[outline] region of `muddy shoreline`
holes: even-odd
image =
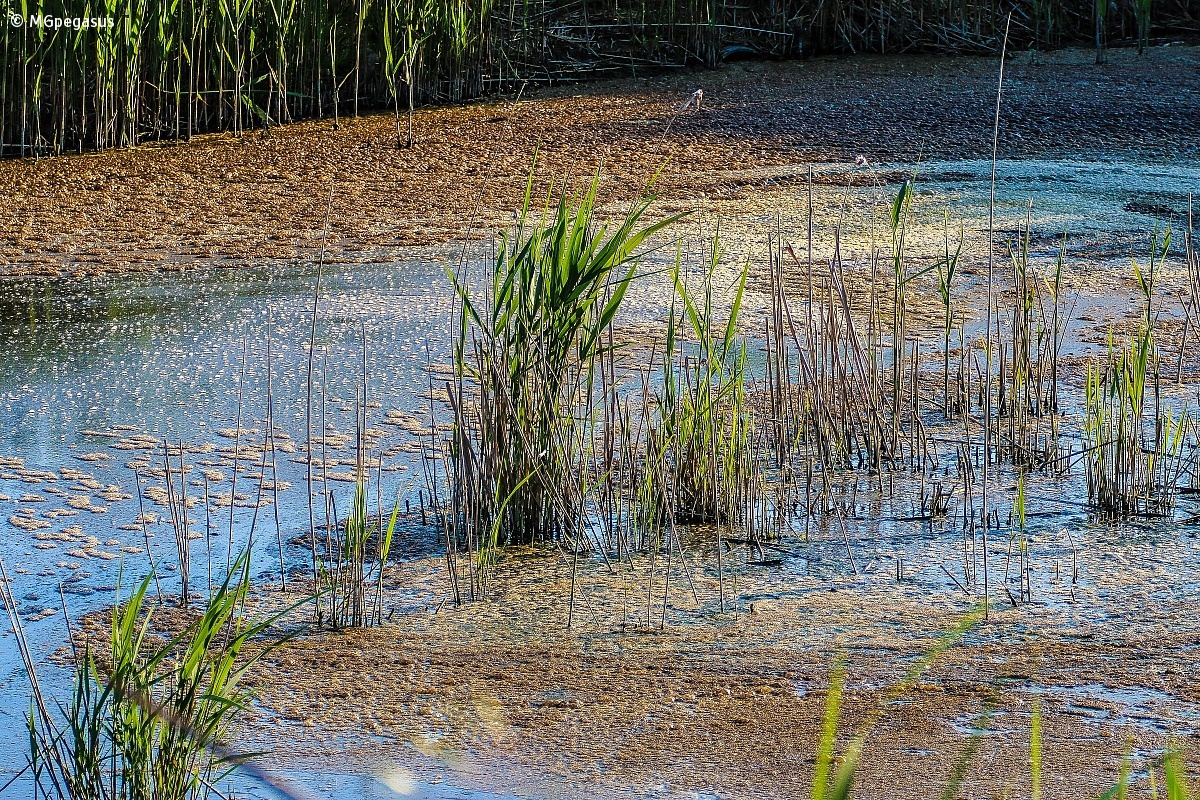
[[[807,797],[831,672],[840,660],[846,665],[847,687],[838,747],[871,725],[855,797],[922,798],[939,795],[977,727],[982,729],[962,797],[1020,796],[1028,793],[1029,726],[1034,702],[1040,705],[1044,728],[1046,797],[1097,796],[1113,784],[1126,754],[1140,766],[1170,745],[1193,748],[1198,742],[1191,719],[1198,701],[1192,655],[1200,641],[1185,598],[1165,596],[1139,606],[1138,624],[1071,623],[1055,596],[1070,589],[1039,565],[1046,596],[1016,611],[995,595],[990,623],[978,623],[907,685],[904,675],[973,611],[973,600],[926,589],[916,572],[902,585],[877,574],[859,581],[835,580],[781,595],[764,595],[747,571],[739,601],[716,613],[712,575],[697,575],[703,608],[695,610],[681,587],[661,628],[656,606],[649,626],[621,601],[598,566],[580,579],[592,598],[571,631],[565,630],[567,564],[510,555],[497,575],[497,596],[483,605],[435,605],[401,614],[381,628],[303,637],[285,645],[254,670],[261,712],[239,735],[246,746],[275,746],[268,762],[287,770],[445,775],[454,785],[533,796],[582,797],[686,796],[696,792],[731,798]],[[397,588],[434,594],[441,579],[431,562],[395,566],[391,580]],[[1095,574],[1102,595],[1136,592],[1130,580]],[[520,589],[534,579],[545,587],[541,596]],[[1082,614],[1097,599],[1080,596]]]
[[[539,189],[552,180],[578,180],[603,167],[605,199],[617,205],[635,195],[664,163],[656,189],[672,204],[696,208],[781,183],[773,168],[808,163],[843,165],[849,174],[859,157],[874,162],[990,157],[996,62],[988,57],[832,57],[803,62],[749,62],[722,69],[527,93],[519,99],[426,110],[416,114],[417,144],[411,150],[394,147],[393,119],[386,114],[345,121],[336,132],[329,121],[300,123],[242,137],[211,135],[181,143],[50,159],[0,161],[0,186],[8,201],[0,222],[0,276],[47,276],[139,270],[169,270],[313,258],[319,250],[330,181],[334,182],[329,258],[334,261],[389,261],[399,248],[439,245],[466,233],[504,226],[518,204],[534,151],[539,152]],[[1131,50],[1113,50],[1106,66],[1095,66],[1089,50],[1014,54],[1009,66],[999,151],[1004,158],[1059,157],[1103,159],[1109,154],[1168,160],[1200,153],[1194,126],[1200,111],[1200,48],[1165,45],[1139,57]],[[697,85],[705,89],[704,110],[675,113]],[[855,178],[836,172],[826,179],[838,184]]]

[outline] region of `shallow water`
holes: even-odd
[[[192,591],[203,591],[210,566],[215,576],[255,531],[255,572],[263,582],[279,581],[277,536],[286,542],[308,529],[304,456],[311,307],[317,271],[313,264],[275,263],[237,269],[0,283],[0,502],[2,555],[35,652],[41,659],[63,644],[62,602],[72,617],[112,602],[117,585],[147,572],[146,542],[162,572],[163,591],[177,593],[173,533],[151,491],[161,486],[162,440],[188,448],[189,494],[198,501],[206,487],[215,502],[192,507]],[[366,342],[368,426],[379,432],[385,502],[401,493],[417,505],[424,472],[414,434],[428,425],[428,391],[440,387],[439,366],[447,362],[452,304],[446,272],[459,253],[446,249],[410,252],[398,263],[327,265],[323,270],[316,339],[313,431],[325,430],[326,470],[336,493],[349,494],[356,401]],[[1125,605],[1136,592],[1133,576],[1161,582],[1172,595],[1192,595],[1200,578],[1196,539],[1167,525],[1113,526],[1094,522],[1077,500],[1086,494],[1078,474],[1031,486],[1030,507],[1038,586],[1034,613],[1062,624],[1138,627]],[[1055,237],[1067,229],[1081,258],[1100,265],[1145,241],[1156,222],[1186,216],[1189,192],[1200,185],[1198,164],[1055,161],[998,164],[999,230],[1011,229],[1033,195],[1038,258],[1052,258]],[[951,574],[961,574],[962,536],[951,526],[913,521],[915,480],[899,477],[883,493],[866,481],[846,534],[857,563],[849,564],[840,531],[815,525],[807,545],[795,529],[775,567],[746,565],[744,601],[770,604],[812,592],[894,581],[898,557],[902,590],[945,600],[960,596]],[[991,163],[930,161],[919,166],[919,214],[932,227],[946,205],[974,227],[986,218]],[[21,723],[28,689],[10,634],[0,644],[0,777],[21,765]],[[662,274],[639,281],[627,300],[624,325],[651,324],[666,311]],[[879,185],[848,190],[858,204],[879,209],[895,194],[885,183],[914,165],[877,165]],[[278,506],[262,458],[269,383],[277,440]],[[1069,525],[1087,550],[1079,584],[1062,579],[1074,549],[1061,531]],[[1115,589],[1105,584],[1107,553],[1136,555],[1136,564]],[[240,397],[241,433],[234,516],[216,497],[229,493]],[[416,781],[416,796],[492,798]],[[740,220],[746,241],[766,238],[772,221]],[[354,796],[389,797],[384,783],[362,777]],[[285,568],[302,572],[309,562],[301,548],[287,547]],[[47,666],[47,684],[61,689],[64,672]],[[151,521],[139,525],[138,480]],[[1195,501],[1183,498],[1178,517],[1196,514]],[[785,226],[794,234],[801,223],[797,213]],[[999,480],[1006,490],[1015,479],[1003,472]],[[764,301],[751,296],[750,311]]]
[[[275,424],[303,442],[307,352],[316,269],[313,265],[278,264],[247,269],[6,284],[0,291],[0,338],[7,343],[0,356],[0,454],[11,460],[0,472],[0,507],[6,520],[27,508],[43,527],[32,531],[4,522],[4,558],[34,648],[43,656],[62,644],[64,629],[57,587],[63,581],[71,616],[112,602],[120,573],[139,577],[147,571],[143,544],[150,540],[166,591],[178,593],[173,536],[163,507],[144,500],[155,520],[142,531],[132,462],[147,470],[162,469],[162,439],[200,450],[232,446],[233,438],[215,432],[236,423],[243,349],[246,353],[242,419],[243,447],[264,436],[268,328]],[[325,417],[329,434],[352,432],[358,370],[341,368],[343,361],[361,364],[361,332],[367,326],[370,391],[397,404],[416,404],[410,395],[425,382],[425,361],[444,357],[449,296],[440,289],[444,274],[441,262],[414,254],[401,271],[390,265],[325,268],[317,336],[319,351],[338,367],[315,371],[325,387]],[[221,575],[227,552],[244,548],[257,499],[261,459],[241,456],[238,493],[248,497],[235,511],[233,545],[229,548],[230,507],[192,508],[193,553],[193,590],[207,582],[207,551],[214,550],[214,571]],[[19,738],[26,686],[10,636],[4,640],[1,714],[5,754]],[[298,490],[305,468],[284,451],[277,454],[280,482],[292,485],[281,493],[280,524],[289,537],[307,523],[307,506]],[[210,482],[213,494],[230,492],[231,461],[217,452],[188,454],[189,466],[209,455],[224,478]],[[412,453],[404,453],[391,462],[389,493],[413,462]],[[275,540],[273,513],[261,513],[258,534]],[[255,568],[269,572],[269,549],[258,547]],[[78,532],[64,541],[32,538],[72,529]],[[163,480],[142,474],[143,490]],[[194,471],[189,491],[201,495]],[[75,513],[46,521],[47,512]],[[109,501],[96,496],[112,485]],[[3,759],[7,770],[22,759]],[[278,581],[277,559],[270,579]]]
[[[1200,186],[1200,163],[1190,159],[1134,162],[1112,156],[1103,159],[997,160],[995,210],[999,230],[1005,230],[1032,206],[1035,226],[1059,237],[1065,230],[1072,236],[1130,230],[1150,230],[1156,222],[1173,221],[1177,229],[1186,226],[1189,202]],[[831,164],[812,167],[815,180],[827,188],[845,185],[877,200],[890,201],[895,193],[891,188],[906,180],[913,180],[920,207],[937,219],[948,204],[951,209],[951,222],[986,220],[991,189],[991,160],[941,160],[933,158],[917,163],[876,163],[857,166]],[[809,164],[756,169],[766,187],[785,182],[804,193]]]
[[[413,800],[517,800],[517,795],[497,793],[455,786],[439,775],[423,780],[407,769],[398,768],[381,774],[334,774],[296,769],[288,770],[286,778],[291,800],[331,800],[344,797],[360,798],[364,800],[399,800],[404,797]],[[236,791],[237,797],[249,800],[289,800],[288,795],[264,783],[241,779],[220,786],[223,790],[227,787]]]
[[[1004,223],[1023,213],[1031,201],[1036,227],[1061,235],[1065,231],[1073,238],[1082,235],[1152,227],[1173,218],[1176,227],[1187,220],[1189,199],[1200,184],[1200,165],[1190,161],[1149,163],[1133,163],[1115,158],[1104,160],[1054,160],[1022,161],[1000,160],[996,163],[996,210]],[[972,207],[985,213],[989,193],[992,162],[976,160],[944,161],[933,159],[912,167],[917,186],[933,196],[943,194],[966,211]]]

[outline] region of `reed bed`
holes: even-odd
[[[1196,0],[1169,0],[1152,5],[1146,0],[1118,7],[1081,0],[1022,0],[1003,6],[983,2],[947,3],[937,0],[860,0],[729,3],[673,0],[525,3],[514,0],[398,0],[332,4],[310,0],[111,0],[82,7],[62,0],[15,7],[0,33],[0,150],[4,155],[37,156],[188,138],[202,132],[262,130],[302,118],[339,118],[368,109],[392,107],[397,118],[397,144],[412,144],[413,107],[519,89],[531,83],[559,83],[681,65],[716,65],[725,59],[745,56],[794,57],[819,52],[998,52],[1010,17],[1012,46],[1050,47],[1095,41],[1099,61],[1110,40],[1145,47],[1155,34],[1196,34]]]
[[[506,546],[545,549],[571,560],[573,577],[582,557],[642,575],[647,591],[646,625],[664,621],[671,581],[686,583],[699,607],[693,572],[716,567],[721,612],[736,593],[732,564],[776,567],[798,542],[832,534],[851,572],[861,570],[850,533],[862,493],[912,507],[905,519],[961,534],[961,569],[940,568],[968,596],[1002,586],[1014,606],[1032,599],[1025,487],[1038,476],[1063,477],[1082,463],[1091,510],[1110,519],[1170,515],[1179,492],[1195,486],[1196,435],[1189,413],[1160,392],[1161,359],[1154,341],[1156,277],[1172,252],[1169,236],[1155,236],[1147,268],[1134,264],[1145,302],[1140,331],[1128,348],[1112,345],[1075,398],[1059,376],[1060,358],[1075,305],[1064,286],[1066,240],[1050,263],[1031,258],[1032,211],[997,250],[1008,254],[1008,271],[998,278],[991,319],[1008,318],[982,337],[978,319],[964,307],[973,288],[955,281],[968,252],[947,230],[940,253],[912,254],[906,242],[915,184],[906,180],[888,206],[889,246],[856,266],[843,263],[838,229],[819,260],[811,236],[805,248],[772,236],[759,264],[728,265],[719,232],[698,247],[673,237],[675,216],[651,220],[652,196],[639,200],[611,225],[600,222],[596,178],[575,195],[565,186],[535,207],[530,182],[517,223],[498,240],[481,278],[461,265],[448,275],[454,298],[451,376],[438,387],[430,366],[428,425],[421,437],[424,486],[383,490],[384,456],[371,432],[366,328],[361,331],[361,372],[356,389],[353,489],[346,494],[331,489],[324,443],[327,361],[316,348],[317,284],[308,374],[307,456],[313,621],[335,629],[383,623],[386,575],[397,532],[407,526],[435,525],[444,551],[450,598],[455,604],[492,597],[492,576]],[[163,442],[163,473],[180,568],[182,605],[190,603],[189,490],[185,447]],[[629,288],[638,280],[661,280],[668,297],[659,334],[630,341],[618,321]],[[269,381],[251,542],[262,505],[274,505],[281,586],[289,584],[276,496],[263,497],[267,480],[277,488],[271,389]],[[989,585],[987,532],[1008,533],[1003,582]],[[925,341],[911,330],[907,308],[924,293],[936,333]],[[758,308],[748,315],[743,305],[752,274]],[[1196,258],[1187,236],[1183,253],[1196,286]],[[1009,589],[1014,562],[1020,590]],[[988,485],[1001,499],[983,502]],[[415,487],[420,516],[409,507]],[[235,436],[243,429],[240,401]]]
[[[847,529],[860,488],[893,497],[897,480],[913,487],[912,518],[962,532],[962,573],[942,569],[967,594],[987,593],[986,532],[1008,533],[1003,589],[1014,606],[1032,600],[1025,488],[1035,474],[1061,478],[1083,463],[1090,507],[1099,515],[1122,519],[1169,514],[1182,484],[1192,477],[1196,443],[1189,412],[1159,397],[1159,357],[1153,342],[1153,284],[1171,245],[1156,235],[1148,268],[1135,267],[1146,297],[1142,331],[1128,349],[1112,347],[1105,366],[1094,365],[1080,398],[1065,397],[1059,362],[1075,304],[1064,287],[1066,239],[1049,265],[1031,258],[1031,209],[1005,244],[1009,275],[997,281],[990,355],[954,281],[965,253],[948,235],[940,257],[914,259],[905,242],[914,184],[905,181],[889,208],[891,248],[870,258],[870,280],[848,275],[836,231],[823,263],[774,237],[765,258],[764,308],[748,321],[742,308],[749,264],[729,282],[720,237],[711,238],[699,263],[684,256],[693,249],[677,241],[675,263],[664,267],[671,295],[661,339],[623,345],[614,324],[630,282],[637,279],[638,247],[664,247],[673,218],[639,228],[650,201],[641,201],[610,236],[595,217],[595,182],[574,203],[561,199],[534,216],[527,205],[518,225],[500,241],[486,281],[472,289],[460,272],[451,277],[458,299],[455,378],[446,384],[452,434],[427,440],[428,488],[444,539],[455,600],[485,599],[501,547],[518,544],[557,548],[563,557],[598,556],[612,568],[634,569],[633,553],[645,553],[647,598],[657,580],[664,600],[672,574],[688,581],[695,564],[682,534],[715,562],[724,610],[727,554],[737,551],[748,564],[778,564],[769,552],[787,537],[829,529],[842,539],[848,568],[860,570]],[[941,305],[940,348],[909,333],[906,311],[915,292],[929,292]],[[1008,517],[983,502],[984,480],[1015,480]],[[990,462],[991,479],[978,474]],[[654,623],[648,598],[646,625]]]

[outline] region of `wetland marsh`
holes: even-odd
[[[945,73],[966,108],[987,107],[987,59],[844,61],[886,91],[866,110],[827,86],[822,108],[801,93],[838,68],[828,62],[740,67],[711,77],[704,112],[674,115],[692,77],[602,87],[593,94],[423,112],[425,180],[405,152],[370,153],[388,117],[348,123],[339,147],[312,122],[274,131],[270,140],[210,138],[179,146],[1,166],[15,195],[0,303],[0,493],[10,591],[50,688],[69,687],[64,612],[83,629],[153,562],[166,609],[180,597],[179,514],[190,560],[188,588],[199,605],[253,537],[251,608],[262,614],[312,595],[315,559],[341,563],[361,492],[366,552],[359,569],[316,576],[333,603],[349,575],[378,625],[310,631],[312,601],[279,625],[298,635],[265,655],[246,676],[256,699],[229,739],[318,796],[743,797],[808,796],[833,665],[846,663],[841,742],[869,723],[856,797],[926,797],[939,793],[966,746],[977,747],[964,784],[971,796],[1026,795],[1033,706],[1043,727],[1045,797],[1097,796],[1114,783],[1127,755],[1140,793],[1166,749],[1191,749],[1200,733],[1194,609],[1200,567],[1194,465],[1200,265],[1188,236],[1192,193],[1200,187],[1195,48],[1157,48],[1142,62],[1122,52],[1098,76],[1072,51],[1016,67],[997,167],[991,328],[986,327],[991,140],[986,111],[884,124],[894,108],[916,109]],[[567,179],[571,201],[601,164],[596,217],[619,222],[651,172],[670,157],[644,224],[688,212],[637,249],[639,264],[588,370],[569,363],[563,427],[545,438],[580,480],[552,486],[543,509],[580,508],[578,529],[560,520],[514,548],[490,538],[532,472],[498,478],[487,505],[455,492],[466,450],[496,439],[477,417],[487,338],[459,322],[464,295],[491,301],[492,266],[540,138],[537,190]],[[1148,327],[1153,329],[1132,449],[1154,455],[1124,506],[1104,508],[1088,453],[1106,452],[1090,425],[1111,387]],[[22,768],[28,686],[15,647],[3,648],[3,769]],[[978,608],[987,582],[988,614],[911,681],[904,673]],[[666,449],[685,438],[658,416],[673,401],[714,453]],[[371,556],[394,508],[396,524],[383,574]],[[157,194],[142,156],[164,174],[195,176]],[[685,481],[697,475],[711,492],[680,513]],[[1176,91],[1138,94],[1156,68]],[[64,200],[90,179],[105,202]],[[712,307],[687,318],[684,294],[697,303],[711,284]],[[718,395],[705,418],[682,399]],[[274,182],[210,181],[205,169]],[[949,303],[938,289],[955,252]],[[895,298],[905,310],[897,357]],[[479,126],[504,126],[505,137],[479,137]],[[330,236],[321,234],[332,178]],[[246,776],[240,792],[271,794]],[[725,253],[709,265],[717,231]]]

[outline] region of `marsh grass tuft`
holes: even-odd
[[[669,512],[678,523],[706,523],[735,520],[741,516],[738,499],[745,484],[749,457],[749,432],[753,427],[746,398],[746,343],[738,341],[737,328],[749,265],[743,268],[736,284],[724,326],[718,326],[715,319],[713,277],[723,257],[718,233],[711,239],[709,267],[702,275],[703,286],[698,297],[688,290],[678,260],[671,274],[675,291],[683,307],[683,316],[694,344],[688,349],[676,336],[678,322],[673,310],[668,325],[662,385],[657,398],[658,420],[653,436],[667,450],[662,455],[670,473],[667,482],[672,492]]]
[[[454,344],[456,381],[448,387],[454,416],[454,433],[450,448],[450,516],[454,538],[464,538],[475,562],[476,578],[484,576],[498,545],[543,543],[564,539],[583,547],[584,498],[589,492],[588,445],[604,391],[599,363],[607,347],[605,336],[635,273],[638,247],[679,218],[675,216],[644,226],[641,221],[652,199],[638,200],[614,230],[600,223],[595,212],[598,176],[575,202],[547,200],[540,216],[533,213],[530,182],[518,224],[501,238],[484,290],[473,290],[462,275],[450,276],[461,308]]]
[[[1109,334],[1107,360],[1101,364],[1089,364],[1085,392],[1084,451],[1089,501],[1105,514],[1120,517],[1143,515],[1160,516],[1171,513],[1178,494],[1178,481],[1195,457],[1185,455],[1184,446],[1193,424],[1186,406],[1177,413],[1163,407],[1159,393],[1160,359],[1154,336],[1156,316],[1153,305],[1157,273],[1170,246],[1170,229],[1160,238],[1156,230],[1151,239],[1149,261],[1145,270],[1135,257],[1131,263],[1145,306],[1140,328],[1128,346],[1117,345],[1113,333]]]
[[[108,641],[95,644],[87,639],[79,643],[72,696],[57,714],[41,691],[29,647],[20,648],[35,692],[27,721],[30,766],[35,785],[44,796],[88,800],[191,800],[210,796],[215,781],[245,758],[226,751],[223,744],[231,722],[248,708],[251,695],[241,684],[247,669],[271,648],[249,645],[283,615],[252,622],[243,612],[250,584],[248,556],[242,555],[232,566],[229,576],[213,591],[203,612],[182,630],[164,641],[153,633],[154,609],[147,601],[150,576],[112,610]],[[5,589],[4,598],[19,638],[23,641],[12,600]]]

